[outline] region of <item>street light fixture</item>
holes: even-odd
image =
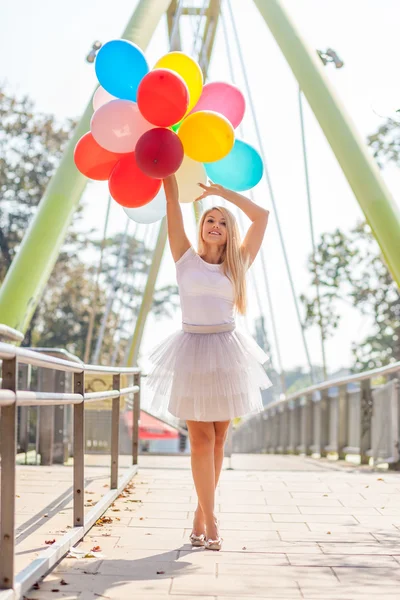
[[[326,51],[317,50],[317,52],[323,63],[325,65],[328,63],[333,63],[337,69],[341,68],[344,66],[344,62],[339,58],[337,54],[333,49],[329,48],[328,47]]]
[[[98,52],[102,45],[102,42],[101,42],[97,40],[92,44],[92,48],[86,57],[86,61],[89,63],[94,63],[96,56],[97,52]]]

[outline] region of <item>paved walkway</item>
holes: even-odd
[[[40,589],[30,591],[25,598],[45,600],[62,598],[86,600],[139,598],[157,600],[231,599],[235,598],[356,600],[360,598],[400,598],[400,474],[337,469],[297,457],[258,456],[233,456],[232,463],[234,470],[223,470],[217,497],[217,505],[224,544],[221,552],[192,549],[188,542],[195,499],[188,458],[162,458],[141,457],[140,471],[126,491],[105,514],[111,521],[93,529],[77,547],[80,558],[66,558],[40,584]],[[83,557],[92,550],[93,559]]]

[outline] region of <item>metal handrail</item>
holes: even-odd
[[[109,367],[98,365],[86,365],[85,363],[62,359],[52,356],[23,348],[18,348],[5,343],[0,343],[0,359],[8,360],[17,358],[19,363],[28,364],[37,367],[51,368],[62,371],[75,373],[84,372],[87,374],[92,374],[96,373],[118,375],[128,374],[133,375],[140,373],[140,369],[136,367]]]
[[[10,341],[19,342],[23,341],[24,337],[23,333],[4,324],[0,324],[0,339],[5,339]]]
[[[49,353],[66,356],[67,359],[45,354],[46,349],[27,349],[0,342],[0,359],[2,366],[0,397],[1,416],[0,423],[1,478],[0,517],[0,598],[19,598],[72,546],[79,541],[119,494],[137,471],[139,435],[140,393],[141,370],[136,367],[129,368],[107,367],[99,365],[86,365],[73,355],[60,349],[48,349]],[[15,500],[16,494],[17,406],[50,406],[54,405],[73,405],[74,417],[73,456],[73,529],[15,577],[14,571],[15,551]],[[111,429],[111,472],[110,491],[88,514],[84,514],[84,453],[85,449],[84,422],[85,403],[98,401],[110,398],[112,402]],[[73,374],[73,391],[69,393],[18,390],[18,367],[19,363]],[[133,394],[132,466],[122,480],[118,478],[119,458],[119,440],[120,398]],[[112,390],[85,393],[85,375],[91,373],[112,375]],[[133,385],[120,389],[121,375],[130,375],[134,377]],[[0,325],[0,337],[5,332],[11,335],[7,327]],[[13,336],[13,341],[21,341],[21,337]]]
[[[375,378],[381,376],[385,376],[400,371],[400,361],[386,366],[341,378],[329,380],[323,382],[303,389],[288,395],[283,398],[269,404],[265,407],[266,409],[275,408],[283,404],[297,399],[306,396],[312,395],[331,388],[346,386],[352,383],[357,383],[366,380]]]

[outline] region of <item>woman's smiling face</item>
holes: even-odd
[[[205,243],[220,246],[224,246],[227,241],[227,237],[226,222],[224,217],[218,209],[214,209],[208,213],[204,221],[202,232],[202,236]]]

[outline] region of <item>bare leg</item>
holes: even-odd
[[[215,432],[214,459],[215,483],[215,490],[217,487],[222,468],[224,455],[224,446],[226,439],[230,422],[231,421],[219,421],[213,423]],[[199,502],[195,512],[195,518],[194,523],[196,528],[202,533],[204,530],[205,521],[200,504]]]
[[[205,525],[207,529],[207,536],[212,537],[217,535],[215,523],[214,503],[215,491],[215,467],[214,460],[215,430],[213,422],[207,422],[187,421],[188,430],[191,448],[191,463],[194,482],[200,507],[201,507]],[[195,517],[194,528],[196,535],[205,531],[196,531],[199,524]]]

